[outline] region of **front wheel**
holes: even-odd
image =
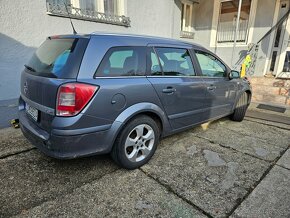
[[[121,132],[117,138],[111,152],[111,155],[115,162],[122,167],[129,169],[135,169],[147,163],[155,153],[156,148],[159,141],[160,133],[159,127],[153,119],[147,116],[138,116],[127,124]]]
[[[246,112],[246,111],[248,107],[248,95],[245,91],[241,96],[238,102],[237,103],[236,107],[233,113],[230,117],[231,120],[240,122],[244,119]]]

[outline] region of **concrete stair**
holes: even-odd
[[[280,79],[264,77],[251,77],[253,78],[249,78],[253,89],[252,101],[255,102],[260,102],[267,103],[275,105],[288,106],[290,106],[290,80],[284,79]]]

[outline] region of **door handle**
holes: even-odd
[[[176,90],[176,89],[172,87],[168,87],[162,90],[163,93],[171,94],[177,91]]]
[[[216,89],[216,86],[212,85],[211,85],[206,88],[211,91],[212,91]]]

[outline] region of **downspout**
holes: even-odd
[[[236,46],[237,36],[239,29],[239,23],[241,10],[242,0],[239,0],[238,13],[237,15],[236,26],[234,38],[234,43],[232,52],[231,63],[232,67],[234,67],[234,57]]]

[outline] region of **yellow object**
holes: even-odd
[[[11,125],[15,128],[19,128],[20,127],[19,124],[19,119],[14,119],[10,121]]]
[[[241,78],[245,77],[246,73],[246,65],[244,62],[242,65],[240,76]]]
[[[251,57],[248,53],[248,55],[246,55],[246,57],[244,61],[244,63],[248,69],[249,66],[250,68],[251,60],[252,62]]]
[[[246,76],[246,69],[250,67],[251,63],[252,59],[251,61],[251,57],[248,53],[248,55],[246,55],[245,59],[241,67],[241,71],[240,76],[242,78]]]

